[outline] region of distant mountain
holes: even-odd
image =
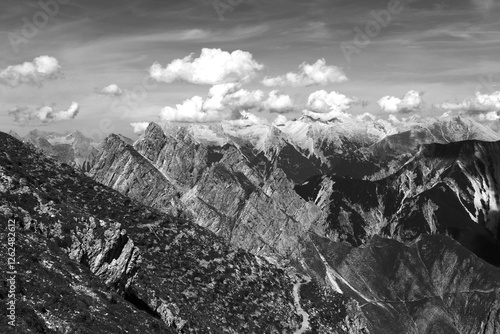
[[[95,161],[98,152],[99,144],[91,139],[86,137],[81,132],[76,131],[63,134],[52,132],[46,132],[38,130],[33,130],[26,135],[22,140],[31,144],[40,149],[46,154],[55,158],[83,172],[88,172]]]
[[[471,119],[457,116],[448,118],[430,119],[414,117],[409,120],[397,122],[393,121],[367,119],[362,121],[354,118],[344,117],[334,118],[327,121],[318,120],[305,115],[297,119],[276,123],[271,123],[244,115],[243,119],[213,124],[182,124],[181,127],[191,134],[195,141],[210,146],[222,146],[230,144],[251,152],[255,157],[261,154],[273,166],[277,166],[284,171],[288,178],[298,184],[315,175],[324,174],[332,174],[362,179],[371,176],[375,178],[377,174],[388,175],[388,166],[392,166],[392,171],[400,167],[411,158],[420,144],[445,143],[465,140],[500,141],[500,135],[488,127]],[[165,132],[177,132],[178,125],[168,124],[164,126]]]
[[[458,117],[440,119],[436,121],[418,119],[413,122],[407,122],[400,128],[396,134],[389,135],[369,147],[362,149],[366,155],[373,157],[381,165],[391,165],[393,171],[400,167],[416,153],[420,145],[426,144],[437,143],[443,144],[468,140],[478,140],[492,142],[500,140],[500,134],[485,126],[469,118]]]
[[[19,140],[23,140],[22,139],[16,132],[11,130],[8,134],[13,137]]]

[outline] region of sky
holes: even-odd
[[[445,113],[462,112],[498,120],[500,108],[500,0],[353,0],[271,1],[249,0],[32,0],[1,0],[0,8],[0,131],[14,130],[22,135],[33,129],[64,132],[76,129],[94,136],[106,136],[112,132],[134,137],[132,123],[156,121],[211,122],[240,118],[242,109],[270,121],[282,114],[291,120],[305,113],[319,114],[344,113],[355,116],[368,113],[378,118],[416,114],[437,117]]]

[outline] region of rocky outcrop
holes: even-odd
[[[138,333],[177,333],[159,319],[146,313],[124,299],[117,293],[109,288],[86,267],[72,260],[64,249],[57,246],[53,239],[40,233],[24,229],[17,224],[15,246],[16,250],[15,283],[16,297],[14,327],[8,324],[6,315],[5,320],[0,322],[0,333],[16,333]],[[1,239],[7,240],[6,226],[8,219],[14,219],[20,225],[19,215],[22,208],[11,202],[6,203],[2,198],[0,206]],[[9,301],[6,290],[2,289],[0,299],[4,305]],[[7,243],[1,243],[0,251],[3,257],[7,255]],[[11,271],[2,264],[3,273]],[[33,220],[40,218],[32,215]],[[2,278],[2,285],[6,283]],[[5,279],[10,276],[5,274]]]

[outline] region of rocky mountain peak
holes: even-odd
[[[158,138],[160,139],[164,137],[166,135],[165,134],[161,126],[158,124],[154,122],[150,122],[144,133],[142,137],[146,137],[154,139],[154,138]]]

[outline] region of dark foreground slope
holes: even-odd
[[[8,220],[16,221],[16,266],[17,333],[218,333],[292,333],[301,328],[310,328],[317,332],[358,332],[362,330],[362,314],[356,314],[355,303],[345,296],[324,289],[314,280],[307,284],[307,293],[301,290],[302,280],[290,270],[275,267],[263,259],[228,245],[220,238],[202,228],[183,219],[166,215],[137,203],[77,173],[72,169],[31,150],[13,137],[0,133],[0,217],[2,240],[6,240]],[[1,304],[7,303],[6,282],[2,280]],[[13,332],[2,316],[0,333]],[[6,259],[6,247],[2,245],[2,257]],[[309,313],[307,319],[302,313],[303,308]]]

